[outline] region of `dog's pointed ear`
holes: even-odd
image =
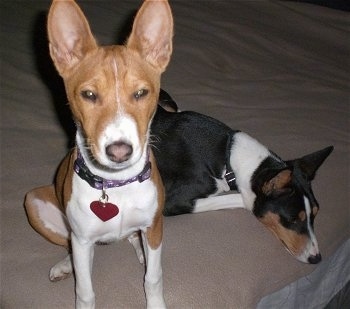
[[[323,149],[302,157],[298,159],[294,160],[286,161],[287,165],[299,168],[307,177],[310,181],[314,179],[315,176],[318,169],[333,150],[335,148],[332,146],[330,146]]]
[[[263,184],[261,188],[261,191],[266,195],[270,195],[270,194],[282,191],[291,181],[292,177],[292,171],[288,169],[284,169],[279,171],[273,171],[273,170],[268,174],[272,175],[266,179],[267,179]]]
[[[77,4],[72,0],[54,0],[50,8],[47,27],[48,31],[50,54],[58,71],[62,77],[66,76],[67,72],[90,51],[97,47],[96,42],[92,34],[88,23],[83,13]]]
[[[167,0],[146,0],[138,12],[135,18],[132,31],[127,42],[127,47],[138,52],[141,56],[144,59],[162,73],[164,71],[169,62],[172,51],[173,25],[173,20],[171,10]]]

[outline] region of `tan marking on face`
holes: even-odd
[[[300,211],[298,215],[299,219],[302,221],[304,221],[306,218],[306,212],[304,211]]]
[[[138,54],[127,50],[127,48],[122,46],[115,46],[100,48],[83,59],[78,68],[66,81],[66,89],[72,111],[76,122],[81,125],[88,145],[95,159],[106,150],[98,149],[99,145],[99,140],[104,133],[105,127],[117,119],[117,115],[125,114],[134,120],[136,125],[140,145],[144,145],[147,141],[150,121],[155,111],[158,99],[158,92],[160,81],[160,75],[149,65],[143,61]],[[84,90],[90,90],[98,96],[96,102],[91,102],[82,98],[81,93]],[[144,88],[149,90],[149,94],[137,102],[133,95],[136,91]]]
[[[269,212],[265,216],[259,219],[267,228],[275,234],[278,239],[282,241],[282,242],[291,254],[295,256],[299,256],[304,250],[308,242],[308,237],[305,235],[301,235],[292,230],[287,229],[281,225],[279,215]]]
[[[156,110],[158,101],[160,82],[160,77],[158,73],[152,69],[149,65],[145,65],[141,58],[135,57],[129,64],[130,67],[135,67],[135,70],[131,71],[130,69],[127,69],[133,73],[128,74],[128,80],[125,94],[126,102],[123,106],[123,111],[135,121],[141,146],[147,142],[150,122]],[[150,91],[146,96],[136,100],[133,95],[136,91],[143,89]]]
[[[312,212],[314,216],[316,216],[318,212],[319,208],[316,206],[315,205],[312,209]]]

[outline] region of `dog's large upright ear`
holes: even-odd
[[[277,174],[275,170],[266,171],[265,175],[260,176],[264,179],[270,173],[271,176],[267,177],[268,180],[264,182],[264,183],[261,188],[261,191],[266,195],[270,195],[274,193],[282,192],[283,189],[290,184],[290,183],[292,179],[292,172],[288,169],[284,169],[277,172]]]
[[[132,31],[127,43],[127,47],[135,50],[149,63],[162,73],[164,71],[169,62],[172,51],[173,21],[171,10],[167,0],[146,0],[138,12],[135,18]]]
[[[302,157],[298,159],[294,160],[286,161],[287,165],[295,167],[300,169],[307,177],[310,181],[314,179],[316,172],[318,169],[330,154],[333,151],[334,147],[330,146],[323,149]]]
[[[48,30],[50,54],[58,71],[62,77],[65,77],[69,70],[91,50],[97,47],[96,42],[92,34],[88,23],[84,15],[78,5],[72,0],[54,0],[50,8],[48,19]]]

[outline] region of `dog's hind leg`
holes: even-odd
[[[68,254],[65,258],[53,266],[50,270],[49,277],[50,281],[54,282],[59,281],[65,279],[71,275],[73,271],[72,255]]]
[[[30,224],[37,232],[52,243],[63,246],[70,252],[70,229],[68,221],[64,213],[60,208],[55,192],[54,185],[49,186],[41,187],[28,192],[25,199],[25,207]],[[66,278],[71,274],[73,269],[72,264],[72,259],[70,253],[64,259],[51,268],[49,276],[51,281],[58,281]]]
[[[63,246],[69,249],[70,247],[70,227],[67,218],[61,209],[55,193],[54,185],[50,185],[34,189],[26,194],[24,206],[26,210],[29,222],[34,229],[46,239],[55,244]]]

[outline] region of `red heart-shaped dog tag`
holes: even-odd
[[[90,208],[95,215],[103,221],[105,222],[111,219],[116,216],[119,212],[119,208],[115,204],[109,203],[108,202],[104,203],[100,201],[94,201],[90,203]]]

